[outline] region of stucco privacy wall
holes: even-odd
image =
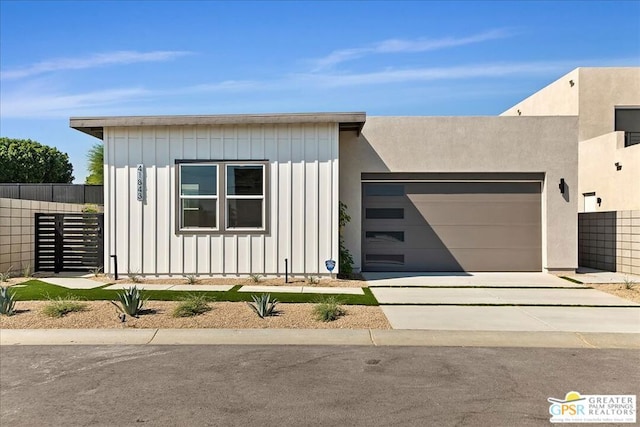
[[[346,203],[352,219],[345,229],[345,243],[354,256],[355,267],[361,269],[361,172],[542,172],[546,174],[542,195],[543,267],[552,270],[573,269],[577,268],[577,220],[578,186],[577,117],[369,117],[359,137],[353,132],[342,132],[340,146],[340,200]],[[557,185],[561,178],[565,179],[567,191],[563,197]]]
[[[203,275],[284,274],[284,260],[288,259],[290,272],[297,274],[312,274],[325,273],[324,260],[338,257],[338,123],[310,124],[109,127],[104,127],[105,162],[105,272],[112,272],[113,267],[108,255],[117,255],[120,273],[135,272],[142,274],[173,275],[196,274]],[[227,160],[268,160],[267,216],[269,233],[257,234],[176,233],[176,159]],[[145,176],[145,200],[138,201],[136,192],[137,164],[143,164]]]
[[[601,197],[601,204],[595,206],[595,211],[619,211],[640,210],[640,145],[624,147],[624,132],[613,132],[585,141],[580,141],[579,156],[579,194],[595,192],[596,197]],[[585,212],[582,200],[579,204],[579,212]],[[616,167],[616,163],[620,163],[620,170]]]
[[[79,204],[59,203],[16,199],[0,198],[0,272],[5,272],[11,267],[12,271],[19,274],[28,265],[33,272],[35,264],[35,213],[66,213],[81,212],[85,205]]]

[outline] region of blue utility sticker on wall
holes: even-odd
[[[336,264],[335,260],[330,259],[325,261],[325,264],[328,271],[331,272],[334,270]]]

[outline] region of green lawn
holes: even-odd
[[[70,289],[50,284],[37,280],[31,280],[20,284],[21,286],[10,288],[14,295],[16,300],[20,301],[35,300],[46,300],[59,297],[63,298],[70,296],[89,301],[98,300],[116,300],[118,291],[102,289],[108,285],[98,288],[86,290],[80,289]],[[254,293],[238,292],[241,286],[236,286],[230,290],[225,292],[195,291],[166,291],[148,290],[142,291],[143,296],[151,300],[174,301],[183,299],[189,294],[196,294],[205,296],[218,301],[251,301]],[[324,299],[325,294],[308,294],[275,292],[276,286],[273,291],[269,293],[283,303],[315,303]],[[350,305],[378,305],[377,301],[368,288],[363,288],[365,295],[333,295],[341,304]]]

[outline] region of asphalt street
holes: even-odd
[[[200,346],[0,346],[0,425],[7,426],[144,426],[298,426],[331,425],[373,426],[476,425],[509,426],[548,425],[549,397],[562,398],[569,390],[585,394],[640,394],[640,352],[635,350],[589,349],[422,347],[290,346]]]

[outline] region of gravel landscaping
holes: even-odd
[[[232,329],[251,328],[324,329],[390,329],[390,325],[379,307],[373,306],[343,306],[347,314],[331,322],[323,322],[316,320],[313,311],[314,304],[277,304],[279,315],[261,319],[243,302],[217,302],[211,303],[212,310],[197,316],[186,318],[174,318],[172,313],[178,302],[158,301],[148,301],[145,307],[148,311],[138,318],[128,317],[123,325],[118,319],[119,311],[108,301],[86,302],[86,311],[70,313],[60,318],[47,317],[42,312],[48,301],[21,301],[16,304],[17,313],[12,316],[0,316],[0,328],[9,329],[99,328],[228,328]]]

